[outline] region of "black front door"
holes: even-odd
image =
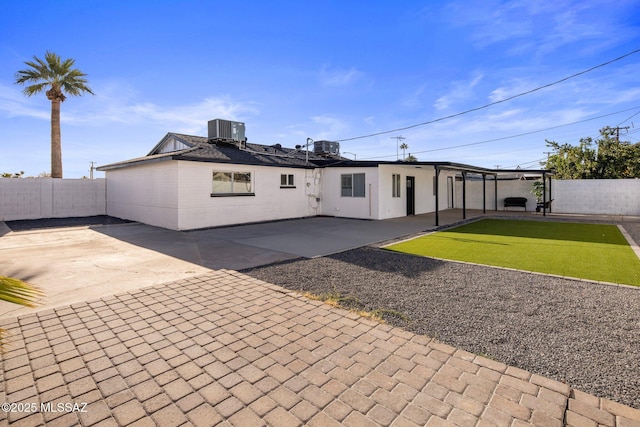
[[[406,197],[407,207],[407,216],[411,215],[415,215],[415,177],[411,176],[406,176],[406,190],[407,199]]]

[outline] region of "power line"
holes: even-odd
[[[639,111],[635,113],[626,119],[617,124],[616,126],[619,127],[619,126],[632,118],[637,115],[640,114],[640,111]]]
[[[506,102],[511,100],[549,87],[555,85],[605,66],[637,53],[640,52],[640,48],[619,57],[574,74],[556,81],[516,95],[478,107],[454,114],[428,121],[400,128],[378,132],[366,135],[342,139],[337,140],[338,142],[342,142],[371,137],[410,129],[456,117],[490,107],[491,106]]]
[[[419,154],[438,151],[442,151],[452,149],[484,144],[519,137],[533,134],[568,126],[599,119],[605,117],[622,113],[640,108],[640,106],[636,106],[631,108],[599,116],[551,127],[523,133],[493,139],[447,147],[427,150],[415,152],[414,154]],[[394,157],[391,155],[384,156],[380,156],[364,158],[362,160]]]
[[[542,158],[536,160],[523,163],[518,163],[520,164],[505,167],[505,169],[513,169],[519,166],[523,166],[528,165],[534,163],[539,163],[543,161],[547,160],[547,158]]]

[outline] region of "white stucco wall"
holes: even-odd
[[[455,204],[455,199],[457,192],[455,186],[455,176],[456,172],[452,171],[445,170],[441,170],[439,176],[438,184],[439,188],[438,195],[439,193],[438,203],[438,207],[439,211],[446,210],[448,207],[448,196],[447,192],[448,190],[447,177],[453,177],[454,195],[454,207],[462,207]],[[435,212],[435,195],[433,195],[433,189],[434,185],[432,183],[429,190],[430,192],[432,201],[428,208],[430,209],[425,212]],[[433,173],[435,176],[435,171]]]
[[[178,229],[178,161],[164,161],[106,171],[107,191],[107,214],[116,217],[136,221],[155,226],[172,229]]]
[[[319,191],[319,174],[312,169],[220,164],[212,163],[179,161],[178,165],[179,187],[179,214],[178,229],[184,230],[226,225],[313,216],[319,213],[318,203],[315,196]],[[252,176],[253,196],[237,196],[211,197],[213,170],[225,172],[251,172]],[[280,188],[281,174],[293,174],[295,188]]]
[[[94,216],[106,214],[105,193],[105,180],[36,178],[0,178],[0,219],[5,221],[27,219]]]
[[[404,165],[379,165],[379,172],[380,204],[380,214],[378,219],[383,219],[406,216],[407,210],[407,188],[406,186],[407,176],[413,176],[415,179],[415,214],[421,214],[435,211],[435,199],[434,188],[435,170],[432,166],[420,165],[421,166],[402,164]],[[446,193],[447,185],[447,176],[452,176],[454,173],[442,170],[439,176],[439,186],[440,190],[439,209],[441,210],[446,209],[447,205]],[[401,178],[401,197],[397,198],[392,197],[392,174],[400,174]]]
[[[379,192],[378,169],[374,167],[363,167],[343,168],[335,167],[322,170],[321,214],[329,216],[357,218],[364,219],[379,219]],[[365,173],[365,197],[341,197],[341,174],[356,174],[359,173]]]
[[[553,212],[560,213],[597,214],[640,216],[640,179],[595,180],[591,179],[583,180],[553,180],[552,184]]]
[[[176,230],[186,230],[236,224],[312,216],[319,213],[319,204],[315,196],[319,191],[320,176],[311,169],[221,164],[204,162],[167,161],[107,171],[107,199],[109,215]],[[253,195],[243,196],[211,197],[213,170],[225,172],[251,172]],[[280,188],[280,174],[293,174],[295,188]]]

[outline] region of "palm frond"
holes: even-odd
[[[94,94],[87,84],[86,74],[77,69],[74,69],[75,60],[70,58],[63,61],[60,56],[47,50],[43,59],[34,56],[32,61],[26,61],[25,64],[30,68],[18,71],[16,74],[16,79],[15,83],[23,85],[34,83],[23,90],[24,94],[28,96],[44,91],[48,87],[56,87],[68,94],[74,96],[78,96],[85,92]]]
[[[29,307],[35,307],[39,298],[43,296],[43,292],[37,287],[19,279],[2,276],[0,276],[0,300],[2,300]]]
[[[22,280],[3,276],[0,276],[0,300],[2,300],[29,307],[35,307],[37,304],[37,300],[44,295],[40,289]],[[7,331],[0,327],[0,353],[3,353],[7,336]]]

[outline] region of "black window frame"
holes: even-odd
[[[212,197],[223,197],[246,196],[255,196],[254,189],[254,176],[253,172],[247,171],[239,171],[237,170],[231,171],[213,170],[212,175],[212,191],[210,195]],[[231,179],[228,181],[218,181],[221,182],[228,182],[230,187],[230,191],[216,191],[216,175],[228,175]],[[239,180],[243,176],[248,176],[249,178],[248,182],[249,186],[248,191],[236,191],[246,185],[247,181]]]
[[[341,186],[341,197],[366,198],[366,173],[352,173],[350,174],[341,174],[340,184]]]
[[[296,188],[295,183],[295,175],[293,174],[281,174],[280,177],[280,188]]]

